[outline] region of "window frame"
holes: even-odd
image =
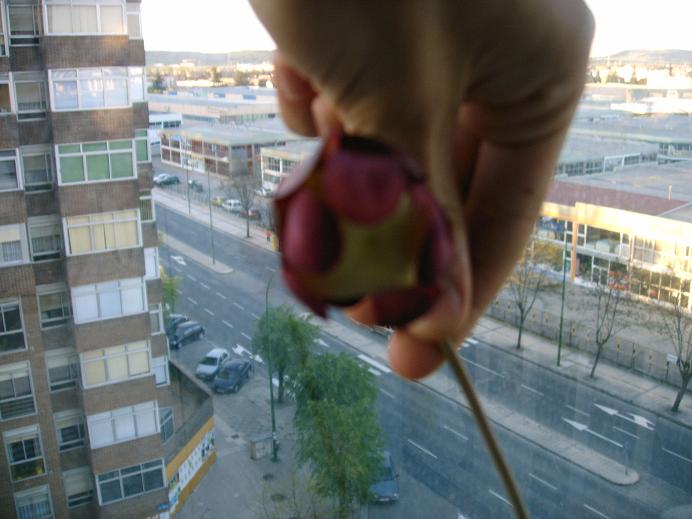
[[[82,111],[105,110],[125,108],[131,108],[134,103],[147,102],[146,81],[146,71],[144,67],[128,66],[118,66],[116,67],[88,67],[53,69],[48,69],[48,87],[50,103],[50,110],[54,112],[67,112]],[[108,78],[103,72],[107,70],[117,72],[111,77],[125,82],[126,103],[122,104],[107,105],[105,96],[106,90],[102,83]],[[55,82],[75,83],[76,95],[76,106],[57,108],[56,103]],[[103,105],[94,107],[85,106],[86,98],[80,83],[89,79],[101,81],[102,85],[100,92]],[[143,100],[133,100],[132,78],[141,77]],[[74,78],[53,78],[59,73],[74,73]],[[132,69],[142,69],[141,76],[134,73]],[[90,78],[86,76],[96,73],[100,76],[96,78]]]
[[[81,382],[81,377],[79,356],[74,348],[67,347],[54,350],[49,350],[45,352],[46,371],[49,384],[49,393],[55,393],[72,389],[78,386]],[[64,367],[67,366],[69,374],[75,374],[69,378],[53,381],[51,377],[51,369],[58,367]],[[68,362],[51,367],[55,358],[66,357]]]
[[[36,46],[40,45],[41,38],[43,35],[43,22],[41,14],[41,2],[35,1],[35,0],[31,3],[23,4],[16,4],[12,5],[6,4],[7,14],[7,33],[10,47],[23,47]],[[17,44],[13,42],[12,28],[10,20],[10,10],[13,8],[31,8],[32,12],[33,30],[33,35],[27,35],[13,36],[18,40]]]
[[[170,376],[168,364],[168,357],[166,355],[158,357],[151,357],[151,371],[155,377],[155,385],[158,387],[162,387],[166,386],[170,384]],[[162,368],[165,381],[160,383],[156,379],[156,370]]]
[[[107,447],[118,444],[136,440],[160,434],[160,422],[157,399],[128,406],[112,409],[108,411],[86,416],[86,422],[89,433],[89,443],[91,450]],[[147,433],[138,433],[138,417],[148,416],[150,412],[152,414],[155,431]],[[118,437],[116,421],[124,418],[130,420],[134,433],[132,436]],[[103,426],[109,424],[113,441],[109,441],[102,443],[96,443],[96,438],[102,438],[100,434],[95,434],[92,427],[99,426]]]
[[[5,448],[5,454],[7,458],[7,464],[10,477],[10,481],[14,483],[33,479],[47,475],[48,471],[44,451],[42,444],[39,424],[35,424],[3,432],[3,441]],[[14,443],[26,441],[29,436],[36,441],[37,449],[39,455],[19,461],[12,461],[10,446]],[[15,479],[13,473],[12,466],[34,462],[41,459],[42,470],[38,473],[27,477]]]
[[[126,2],[126,15],[127,22],[126,26],[129,39],[140,40],[144,39],[143,34],[142,20],[141,9],[141,4],[132,2]],[[137,23],[139,34],[139,36],[133,36],[130,32],[130,15],[137,17]]]
[[[147,129],[135,129],[134,145],[135,147],[135,159],[137,160],[137,164],[152,163],[151,144]],[[140,161],[137,156],[137,145],[138,141],[141,142],[143,141],[146,142],[147,150],[147,159]],[[144,132],[144,135],[141,133]]]
[[[59,216],[55,215],[47,215],[49,216],[32,217],[27,220],[27,226],[28,242],[30,258],[32,263],[37,263],[57,260],[63,257],[63,232]],[[32,228],[55,226],[57,229],[57,234],[52,235],[53,239],[57,237],[58,248],[53,250],[38,252],[33,251],[35,247],[33,241]]]
[[[44,9],[43,10],[43,21],[46,35],[53,36],[119,36],[128,35],[127,12],[126,0],[95,0],[87,1],[61,0],[43,0]],[[89,6],[96,6],[96,14],[97,32],[51,32],[48,18],[49,6],[57,4],[65,6],[70,5],[70,16],[72,16],[72,5]],[[118,5],[122,6],[122,20],[123,32],[106,32],[101,30],[101,5]]]
[[[98,357],[90,358],[85,358],[84,351],[79,355],[80,361],[81,384],[84,389],[90,389],[151,376],[152,374],[152,368],[151,345],[149,340],[144,341],[138,341],[122,345],[118,345],[91,351],[100,351],[102,355]],[[108,362],[110,360],[116,359],[123,356],[126,356],[127,370],[127,376],[123,378],[111,378]],[[87,378],[87,365],[93,363],[102,362],[104,365],[105,381],[92,384],[88,383]],[[147,355],[148,369],[146,372],[131,374],[130,360],[129,355],[141,353],[145,350]],[[133,350],[127,350],[127,346],[141,342],[145,344],[144,348]],[[125,346],[125,352],[107,353],[109,351],[120,347]]]
[[[174,410],[172,406],[168,406],[166,407],[160,407],[159,410],[160,432],[162,444],[165,444],[169,440],[175,435],[175,429]],[[166,432],[166,428],[170,423],[171,430],[170,435],[163,434]]]
[[[51,519],[54,517],[54,513],[49,485],[41,485],[43,486],[32,487],[28,489],[17,492],[13,494],[15,505],[15,509],[18,517],[22,516],[20,512],[20,504],[18,500],[23,498],[36,496],[45,494],[47,496],[50,514],[39,519]]]
[[[118,469],[105,473],[97,474],[95,478],[97,492],[99,505],[104,505],[117,502],[165,488],[167,484],[165,473],[165,461],[161,458],[144,462],[140,464]],[[153,472],[154,467],[150,467],[144,468],[145,465],[153,464],[159,462],[162,479],[162,486],[138,493],[125,496],[123,485],[123,476],[122,472],[129,469],[139,468],[139,472],[129,472],[124,476],[132,476],[138,473],[143,476],[144,472]],[[101,483],[109,483],[113,481],[120,481],[120,498],[111,500],[104,502],[102,498],[101,487]],[[102,480],[100,478],[105,476],[111,476]]]
[[[36,296],[39,320],[41,329],[44,330],[64,326],[70,323],[72,319],[72,308],[69,289],[65,283],[55,283],[48,285],[40,285],[36,286]],[[63,316],[55,318],[49,318],[44,321],[43,316],[43,311],[41,307],[41,296],[55,295],[56,294],[65,294],[67,305],[67,313],[65,313],[65,300],[61,297]]]
[[[134,278],[126,278],[107,281],[94,284],[80,285],[71,287],[70,293],[72,302],[73,322],[78,325],[95,322],[148,313],[147,292],[145,278],[136,277]],[[132,312],[124,312],[123,307],[123,291],[135,286],[139,287],[142,298],[142,309]],[[79,297],[92,296],[96,298],[97,311],[98,317],[83,319],[77,317],[77,306],[76,301]],[[101,295],[113,293],[119,294],[120,313],[104,316],[101,301]],[[105,286],[114,283],[118,284],[118,290],[112,290]],[[94,288],[87,293],[89,287]],[[75,295],[75,291],[83,292]],[[102,290],[98,289],[102,286]],[[139,282],[137,285],[135,281]]]
[[[140,219],[141,223],[151,223],[156,221],[155,205],[152,197],[151,190],[140,190],[139,197],[139,209]],[[142,203],[148,203],[151,209],[151,219],[144,220],[142,215],[146,212],[142,210]]]
[[[4,318],[5,306],[13,305],[17,305],[19,312],[21,327],[22,340],[24,347],[5,351],[0,349],[0,356],[4,354],[13,353],[20,351],[26,351],[27,349],[26,331],[24,328],[24,323],[23,310],[20,297],[15,299],[0,300],[0,321],[2,321],[2,328],[5,329]],[[14,331],[10,332],[4,331],[0,331],[0,337],[18,332]]]
[[[54,176],[53,153],[49,145],[37,145],[33,146],[27,146],[19,148],[19,155],[21,167],[23,187],[26,194],[36,193],[50,191],[53,189],[54,181]],[[39,157],[43,156],[46,165],[47,181],[43,182],[30,183],[27,181],[26,174],[27,169],[24,163],[25,158]],[[33,186],[41,186],[37,188],[32,189]]]
[[[73,509],[93,501],[95,495],[94,486],[94,478],[89,466],[85,466],[64,471],[62,472],[63,483],[67,505],[68,509]],[[68,484],[66,483],[66,479],[73,478],[77,476],[83,476],[81,475],[87,476],[83,478],[88,481],[90,489],[88,491],[79,493],[73,495],[77,496],[81,494],[87,494],[88,498],[81,497],[77,498],[78,502],[77,503],[71,502],[70,495],[68,492]]]
[[[86,425],[82,411],[78,409],[73,409],[54,413],[53,417],[53,421],[57,444],[59,452],[61,453],[85,447],[87,443]],[[61,431],[66,428],[76,426],[80,434],[79,439],[66,442],[62,441]],[[63,423],[61,428],[61,422],[69,422]]]
[[[134,139],[118,139],[114,140],[85,142],[55,145],[54,151],[55,151],[57,177],[59,186],[68,186],[109,182],[131,181],[138,178],[136,157]],[[113,177],[112,170],[112,155],[127,155],[127,149],[111,148],[114,143],[121,143],[126,141],[130,142],[131,146],[129,150],[131,155],[133,176],[127,177]],[[64,182],[60,160],[62,158],[74,158],[81,157],[84,176],[84,180],[80,180],[72,182]],[[100,156],[105,154],[108,159],[109,177],[104,179],[96,179],[92,180],[88,179],[87,157],[94,156]],[[88,151],[83,151],[85,146],[101,144],[106,143],[106,150]],[[65,146],[80,146],[80,152],[60,152],[60,147]]]
[[[163,319],[163,307],[162,303],[154,303],[148,305],[149,309],[150,321],[150,325],[155,313],[156,319],[158,323],[158,331],[154,332],[153,327],[151,328],[152,336],[160,335],[165,333],[165,329]]]
[[[66,256],[70,257],[104,253],[120,250],[127,250],[142,247],[143,241],[141,226],[140,212],[139,208],[135,208],[101,213],[97,213],[75,216],[81,218],[89,218],[89,223],[70,224],[68,219],[76,217],[64,217],[62,221],[62,227]],[[94,227],[104,225],[112,225],[113,229],[114,241],[116,236],[115,229],[116,224],[134,222],[136,226],[137,240],[136,244],[122,247],[116,246],[112,248],[94,249],[94,244],[96,239],[94,233]],[[70,238],[70,230],[77,228],[86,228],[89,230],[90,250],[85,252],[72,252],[72,244]],[[129,217],[117,220],[116,215],[131,211],[135,211],[135,218]],[[108,221],[100,220],[97,218],[103,218],[107,215],[113,217]]]
[[[20,223],[14,224],[0,225],[0,233],[4,230],[11,232],[17,232],[19,240],[14,240],[0,241],[0,269],[3,268],[16,266],[25,264],[30,262],[29,248],[26,225]],[[7,243],[15,243],[19,243],[18,250],[20,255],[19,259],[7,261],[3,261],[3,245]]]
[[[158,247],[146,247],[142,250],[144,251],[145,265],[145,273],[144,277],[145,281],[155,280],[160,278],[159,260],[159,256]],[[153,267],[153,272],[149,272],[150,263],[152,260],[154,264]]]
[[[9,189],[4,189],[0,186],[0,192],[7,192],[20,191],[24,189],[23,180],[23,174],[21,168],[21,162],[19,159],[19,150],[16,148],[10,148],[8,149],[0,149],[0,161],[7,162],[14,161],[15,166],[15,170],[16,180],[17,186]],[[2,156],[3,151],[4,153],[14,152],[14,158],[10,158],[9,155]]]
[[[48,95],[46,79],[43,73],[35,72],[14,72],[12,75],[12,86],[14,95],[15,111],[18,122],[42,120],[46,119],[48,108]],[[17,90],[17,85],[22,84],[31,84],[38,83],[42,96],[43,109],[35,110],[21,110],[19,96]],[[30,116],[23,117],[26,113]]]

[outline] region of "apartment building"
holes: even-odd
[[[0,517],[20,519],[169,517],[216,457],[213,448],[213,412],[209,395],[170,360],[163,324],[155,219],[150,193],[152,186],[140,2],[119,0],[0,0],[0,375]]]

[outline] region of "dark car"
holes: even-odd
[[[373,500],[377,502],[390,502],[399,500],[398,476],[395,472],[390,452],[386,450],[382,450],[382,461],[380,467],[380,472],[378,480],[369,488],[373,496]]]
[[[178,325],[173,333],[168,337],[170,347],[174,349],[178,349],[186,343],[198,340],[205,335],[205,329],[198,321],[187,321]]]
[[[172,335],[176,329],[181,323],[189,321],[189,316],[182,314],[170,314],[166,322],[165,327],[165,333],[168,335]]]
[[[188,181],[188,184],[191,190],[202,193],[204,189],[203,185],[199,182],[192,179]]]
[[[180,183],[180,179],[176,176],[165,173],[157,174],[153,179],[154,184],[158,186],[171,185]]]
[[[213,390],[219,393],[232,392],[237,393],[244,383],[249,379],[252,366],[250,360],[232,360],[225,363],[216,375],[212,383]]]
[[[250,209],[247,213],[243,210],[242,210],[238,213],[241,217],[245,218],[246,214],[248,215],[248,219],[253,220],[261,220],[262,217],[260,211],[259,211],[255,209]]]

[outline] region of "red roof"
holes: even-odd
[[[598,187],[561,181],[554,181],[549,190],[546,201],[563,205],[574,205],[578,202],[630,211],[650,215],[659,215],[688,203],[687,201],[675,200],[651,195]]]

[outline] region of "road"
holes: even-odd
[[[509,403],[533,419],[552,426],[582,442],[638,469],[642,481],[631,487],[616,487],[510,432],[499,429],[500,439],[518,478],[533,517],[655,517],[670,506],[690,503],[686,478],[691,474],[683,455],[690,452],[689,432],[665,420],[658,420],[619,401],[507,355],[476,341],[461,350],[482,395]],[[365,359],[380,389],[378,412],[401,476],[402,501],[390,506],[370,506],[370,517],[420,517],[420,510],[455,509],[467,517],[510,517],[512,513],[471,418],[466,409],[418,384],[406,383],[387,371],[386,367]],[[233,350],[240,355],[249,348],[255,323],[263,311],[266,282],[278,269],[277,256],[237,238],[216,234],[218,258],[236,269],[232,275],[220,276],[185,258],[174,261],[181,254],[161,247],[161,263],[183,278],[178,308],[207,325],[209,342]],[[160,230],[206,253],[209,237],[204,227],[158,205],[156,210]],[[350,346],[326,334],[315,348],[359,355]],[[271,303],[278,304],[291,301],[278,277],[272,284]],[[211,344],[195,345],[196,354],[184,360],[193,365]],[[563,419],[587,426],[581,431]]]

